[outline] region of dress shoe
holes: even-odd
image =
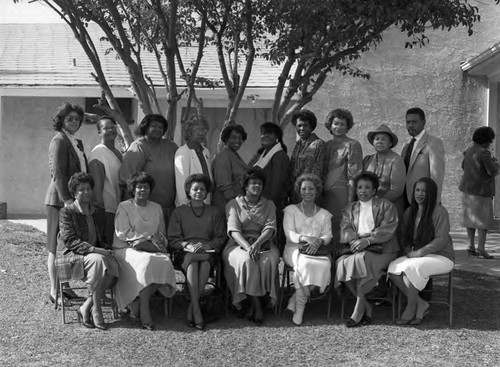
[[[484,250],[477,249],[477,253],[479,258],[488,259],[494,259],[494,257],[493,256],[489,254]]]
[[[409,324],[412,320],[413,319],[408,319],[398,318],[400,319],[396,319],[395,323],[397,323],[395,324],[401,326]]]
[[[100,324],[99,323],[95,323],[95,326],[96,328],[104,331],[109,330],[108,326],[104,323]]]
[[[409,322],[409,325],[414,325],[412,326],[420,325],[423,321],[429,314],[430,313],[428,309],[426,309],[423,314],[422,318],[415,318]]]
[[[81,312],[79,308],[77,311],[78,319],[78,321],[82,323],[83,326],[87,328],[92,329],[96,327],[97,326],[93,324],[91,318],[89,321],[85,321]]]
[[[194,326],[197,330],[202,331],[206,330],[205,329],[205,323],[203,322],[199,323],[194,325]]]
[[[142,329],[146,330],[153,331],[156,329],[154,324],[144,323],[142,325]]]
[[[361,321],[361,320],[356,322],[354,319],[350,318],[345,322],[346,327],[350,328],[355,327],[362,326]]]
[[[372,320],[371,317],[367,316],[368,315],[363,315],[362,320],[361,318],[360,322],[363,326],[371,324]]]
[[[82,298],[76,294],[72,289],[68,288],[63,288],[62,293],[66,298],[70,300],[75,299]]]

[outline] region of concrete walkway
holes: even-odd
[[[486,274],[500,277],[500,233],[492,233],[488,234],[486,248],[489,253],[495,257],[494,259],[490,260],[480,259],[476,257],[469,257],[466,250],[468,246],[468,240],[465,232],[452,232],[451,235],[453,239],[455,252],[456,261],[455,268],[459,270],[463,270],[473,272]],[[11,222],[20,223],[32,226],[45,233],[47,229],[46,219],[10,219]]]

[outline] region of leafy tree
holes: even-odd
[[[196,86],[217,87],[219,81],[197,77],[204,49],[208,43],[216,47],[224,87],[227,93],[228,101],[225,123],[233,123],[252,72],[255,57],[263,57],[282,68],[277,81],[271,119],[285,127],[289,122],[292,114],[311,101],[333,70],[352,77],[370,78],[368,74],[355,65],[364,53],[380,44],[386,31],[396,29],[409,35],[405,47],[423,47],[429,42],[425,32],[430,29],[450,30],[463,25],[471,35],[475,22],[480,20],[477,7],[468,4],[467,0],[203,0],[40,0],[51,5],[69,24],[94,66],[96,78],[111,109],[119,111],[100,64],[99,56],[86,30],[87,22],[93,21],[102,29],[108,42],[127,68],[132,88],[144,113],[160,112],[154,83],[144,72],[141,57],[144,50],[155,54],[168,96],[167,119],[174,122],[177,102],[185,92],[188,98],[186,113],[190,113],[192,105],[202,115],[203,103],[196,95]],[[186,67],[178,49],[183,46],[197,46],[198,56]],[[179,94],[176,82],[176,65],[187,87]]]
[[[278,122],[284,127],[290,121],[291,115],[311,101],[330,73],[335,70],[347,75],[356,77],[369,78],[368,74],[357,67],[353,62],[360,59],[362,55],[382,42],[384,32],[390,29],[398,29],[409,36],[404,48],[421,47],[429,42],[425,32],[430,29],[450,30],[455,27],[464,26],[471,36],[474,22],[480,20],[477,7],[469,5],[466,0],[313,0],[306,1],[296,0],[273,0],[266,3],[268,8],[265,19],[268,36],[265,41],[266,50],[261,54],[273,63],[282,66],[275,93],[272,115],[273,121]]]

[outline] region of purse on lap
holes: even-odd
[[[326,256],[330,255],[331,251],[329,247],[325,245],[320,246],[314,254],[307,254],[307,250],[309,246],[307,243],[304,243],[299,245],[299,253],[310,256]]]

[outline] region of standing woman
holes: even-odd
[[[431,178],[423,177],[415,183],[411,203],[404,216],[404,226],[403,247],[405,251],[405,255],[391,262],[388,269],[388,274],[395,284],[407,297],[407,306],[400,319],[396,320],[397,325],[419,325],[428,313],[429,304],[419,297],[419,292],[425,288],[430,276],[449,273],[454,268],[454,253],[452,241],[449,234],[450,228],[448,211],[441,205],[437,203],[437,185]]]
[[[156,184],[156,189],[151,194],[150,200],[160,205],[163,211],[164,218],[167,225],[169,216],[175,205],[175,178],[174,159],[175,153],[178,147],[175,143],[167,139],[162,138],[168,128],[168,122],[162,115],[156,114],[149,114],[144,117],[135,132],[138,137],[130,146],[124,155],[122,165],[120,169],[120,182],[124,190],[128,180],[134,174],[140,172],[145,172],[149,174],[153,177]]]
[[[247,138],[247,134],[242,125],[229,125],[224,128],[221,134],[221,139],[225,146],[220,153],[216,155],[212,163],[212,170],[214,182],[214,192],[212,200],[212,204],[224,212],[227,203],[238,195],[240,191],[240,178],[243,173],[247,171],[248,167],[239,155],[238,151]]]
[[[358,141],[348,137],[347,134],[354,124],[352,115],[350,111],[343,109],[335,109],[328,114],[325,125],[334,138],[325,144],[325,169],[323,173],[323,178],[324,188],[322,202],[322,207],[328,210],[332,215],[332,229],[334,243],[337,244],[339,240],[339,228],[342,217],[342,210],[350,203],[355,200],[355,195],[356,191],[354,183],[354,178],[360,174],[362,170],[362,161],[363,157],[361,145]]]
[[[375,173],[379,179],[379,187],[377,191],[377,196],[391,201],[395,206],[398,212],[398,217],[400,224],[398,228],[402,227],[402,223],[404,210],[404,196],[403,198],[406,176],[406,171],[403,157],[391,150],[398,144],[398,138],[387,125],[382,124],[375,130],[368,132],[367,138],[370,143],[376,150],[375,154],[365,156],[363,160],[363,170]],[[398,230],[398,240],[399,238],[399,229]]]
[[[289,182],[291,203],[299,203],[301,200],[299,195],[293,191],[293,184],[299,176],[305,173],[313,173],[320,177],[322,176],[324,168],[325,154],[325,148],[324,141],[313,132],[317,125],[317,119],[313,112],[307,109],[303,109],[294,113],[292,117],[292,122],[299,137],[291,156],[290,175]]]
[[[495,137],[495,133],[491,127],[479,127],[473,134],[473,139],[474,144],[466,150],[462,164],[462,168],[464,172],[458,189],[462,192],[463,224],[467,229],[467,233],[469,240],[469,247],[467,250],[470,255],[477,256],[487,259],[494,259],[491,255],[486,252],[485,246],[488,229],[495,229],[496,225],[493,219],[493,208],[492,199],[495,194],[495,177],[500,171],[500,165],[497,159],[493,157],[489,149]],[[476,251],[475,244],[475,236],[476,228],[478,231],[478,245]]]
[[[56,272],[54,263],[55,259],[57,244],[57,237],[59,230],[59,212],[62,207],[72,204],[74,200],[72,195],[68,188],[68,183],[71,176],[78,172],[87,172],[87,161],[83,149],[83,145],[81,140],[75,138],[74,135],[79,129],[83,121],[84,115],[84,110],[79,106],[68,103],[64,103],[59,109],[53,120],[53,127],[57,132],[50,143],[49,150],[49,166],[51,179],[45,199],[45,203],[47,210],[47,241],[48,259],[47,264],[50,282],[50,287],[49,300],[53,303],[55,303],[57,284]],[[63,296],[70,299],[79,297],[74,292],[68,289],[62,289]]]
[[[222,253],[222,259],[224,263],[224,272],[227,283],[232,295],[232,302],[239,314],[243,313],[242,301],[249,297],[252,302],[248,315],[249,319],[259,325],[263,323],[263,311],[261,301],[262,297],[269,293],[272,305],[276,305],[279,287],[278,282],[279,271],[278,266],[280,259],[279,251],[273,241],[276,229],[276,210],[273,202],[263,197],[262,192],[265,185],[265,176],[260,168],[250,168],[242,177],[241,186],[243,194],[230,201],[226,206],[227,228],[229,239]]]
[[[331,256],[328,252],[334,249],[330,245],[332,236],[331,229],[331,213],[317,206],[315,202],[322,190],[322,183],[320,178],[313,174],[304,174],[299,177],[295,183],[296,189],[302,198],[301,203],[289,205],[285,209],[283,226],[287,241],[283,256],[284,262],[294,269],[293,281],[296,291],[289,301],[288,308],[294,314],[292,320],[294,324],[301,325],[304,311],[310,293],[315,287],[319,287],[319,291],[323,293],[330,282],[331,274]],[[320,257],[317,250],[323,250]]]
[[[110,247],[113,243],[114,225],[114,219],[117,208],[121,200],[121,192],[119,184],[119,172],[122,160],[122,155],[115,146],[115,140],[117,136],[117,123],[111,116],[103,116],[97,123],[97,129],[101,140],[99,144],[94,147],[89,156],[89,172],[93,178],[95,183],[93,191],[93,204],[98,207],[104,209],[105,213],[105,236],[104,240]]]
[[[261,195],[267,199],[272,200],[276,208],[276,220],[277,224],[276,243],[281,254],[285,244],[285,237],[283,231],[283,209],[288,205],[288,193],[284,188],[288,186],[287,182],[290,172],[290,160],[287,154],[287,148],[283,142],[283,132],[280,126],[271,122],[266,122],[260,126],[261,136],[261,146],[250,162],[248,166],[261,168],[264,174],[266,184]]]
[[[226,219],[224,213],[213,206],[205,205],[204,201],[211,190],[211,181],[207,176],[200,174],[195,174],[188,177],[185,183],[186,195],[191,202],[187,205],[183,205],[175,209],[170,220],[168,230],[169,247],[174,253],[174,265],[180,267],[185,274],[190,296],[190,302],[187,312],[187,325],[201,330],[205,328],[199,301],[209,277],[210,271],[217,263],[216,259],[227,241],[226,230]]]
[[[378,179],[376,175],[370,172],[363,172],[354,180],[358,201],[351,203],[344,209],[341,225],[341,243],[347,245],[347,252],[339,257],[336,262],[336,284],[343,281],[356,299],[355,307],[351,316],[346,323],[347,328],[371,323],[373,307],[365,295],[373,289],[391,261],[395,259],[399,250],[399,245],[395,235],[398,224],[397,212],[393,204],[387,199],[379,198],[375,196],[378,186]]]
[[[203,144],[205,140],[208,129],[208,125],[205,119],[193,116],[182,126],[182,134],[186,143],[177,150],[175,154],[175,176],[176,192],[177,196],[176,201],[176,206],[188,204],[189,200],[186,195],[184,188],[184,184],[187,178],[191,175],[197,173],[203,174],[208,177],[212,178],[210,159],[210,152]],[[205,201],[206,205],[211,203],[211,197],[209,194]]]

